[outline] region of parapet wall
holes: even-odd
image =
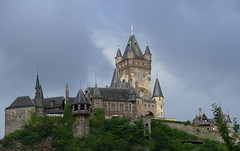
[[[207,127],[201,126],[185,125],[181,123],[171,123],[165,122],[162,124],[165,124],[172,128],[184,131],[188,133],[196,136],[202,138],[210,138],[210,139],[218,141],[223,142],[223,139],[222,138],[217,131],[209,131],[208,132]]]

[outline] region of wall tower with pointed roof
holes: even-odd
[[[155,117],[157,118],[164,119],[164,98],[160,85],[158,78],[157,76],[155,83],[153,92],[152,97],[152,99],[156,101],[156,113]]]
[[[117,54],[115,58],[116,63],[116,67],[119,73],[121,81],[123,81],[129,83],[129,87],[133,86],[134,88],[137,92],[139,96],[146,99],[150,99],[151,97],[151,54],[148,45],[146,47],[145,54],[142,54],[142,52],[136,39],[133,33],[131,31],[131,35],[128,41],[128,42],[122,57],[121,53],[120,48],[118,49]]]

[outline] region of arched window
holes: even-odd
[[[26,113],[26,117],[29,118],[30,118],[31,114],[30,115],[30,110],[27,110]]]
[[[11,115],[12,120],[14,120],[15,116],[14,110],[13,112],[12,110]]]

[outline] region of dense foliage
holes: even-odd
[[[239,151],[240,150],[240,146],[235,144],[235,141],[237,139],[233,137],[236,136],[234,137],[238,136],[235,134],[239,132],[239,123],[238,125],[235,117],[234,120],[233,126],[234,134],[236,135],[231,136],[229,135],[229,131],[226,124],[225,117],[225,116],[221,108],[222,107],[215,104],[212,104],[213,109],[212,109],[214,117],[214,119],[218,127],[219,132],[227,146],[229,150]]]
[[[161,150],[179,150],[184,151],[197,150],[201,151],[206,150],[210,150],[223,151],[228,150],[224,144],[216,144],[216,142],[208,139],[204,140],[205,144],[201,145],[196,145],[188,143],[181,143],[185,140],[198,140],[197,137],[175,129],[172,129],[163,123],[167,121],[152,120],[151,125],[151,135],[148,132],[144,133],[144,127],[142,119],[138,121],[134,124],[131,124],[128,118],[119,118],[105,119],[104,110],[100,109],[96,110],[96,118],[90,119],[90,136],[81,138],[74,138],[71,130],[71,126],[75,120],[71,113],[70,105],[66,105],[65,113],[65,117],[38,117],[32,113],[31,119],[27,123],[25,129],[15,131],[4,138],[1,142],[4,146],[11,146],[14,140],[20,140],[23,144],[33,146],[42,140],[51,137],[52,139],[51,146],[58,150],[87,150],[91,151],[106,150],[120,151],[131,150],[144,150],[149,149],[154,151]]]

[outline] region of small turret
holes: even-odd
[[[156,106],[157,110],[155,117],[160,119],[164,119],[164,98],[159,82],[158,78],[156,78],[156,79],[153,92],[152,99],[156,101],[157,107]]]
[[[163,97],[164,98],[161,88],[159,82],[158,78],[156,78],[155,85],[154,84],[154,89],[152,97]]]
[[[119,45],[118,48],[117,53],[115,59],[115,63],[118,64],[122,59],[122,54],[121,53]]]
[[[129,91],[129,99],[128,97],[129,101],[136,101],[136,92],[134,88],[133,87],[132,85]]]
[[[85,96],[82,90],[80,89],[78,92],[76,97],[73,103],[72,104],[72,111],[73,115],[77,116],[80,115],[89,115],[90,113],[90,104],[88,100]]]
[[[228,114],[226,119],[226,123],[227,127],[230,132],[232,131],[232,123],[230,117],[230,115]]]
[[[147,43],[144,55],[143,54],[144,58],[145,59],[151,61],[151,55],[152,55],[149,48],[148,43]]]

